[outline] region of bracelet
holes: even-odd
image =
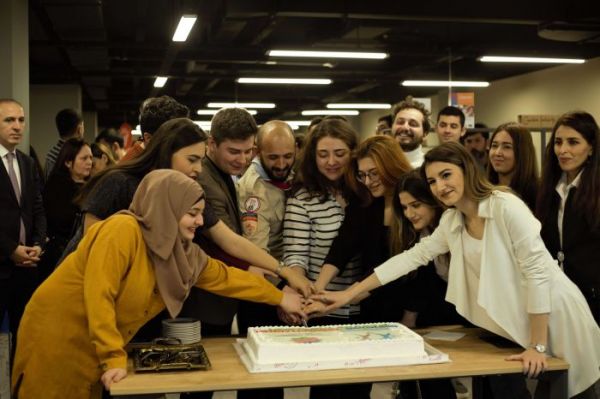
[[[288,266],[284,264],[283,261],[279,261],[279,263],[275,271],[275,273],[279,276],[281,276],[281,272],[284,271],[282,270]]]

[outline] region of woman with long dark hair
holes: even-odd
[[[401,249],[398,253],[410,249],[424,238],[430,235],[437,227],[444,209],[441,205],[433,196],[422,176],[420,168],[402,176],[396,187],[393,200],[394,212],[399,221]],[[449,270],[449,254],[444,254],[435,258],[424,267],[418,269],[416,280],[412,295],[422,298],[418,314],[414,315],[414,322],[410,327],[424,327],[436,325],[464,324],[465,320],[458,315],[454,306],[445,300]]]
[[[520,196],[530,209],[534,212],[539,182],[539,174],[534,146],[530,131],[522,125],[514,122],[499,125],[493,133],[490,141],[489,160],[487,168],[487,175],[490,182],[497,185],[504,185],[510,187],[516,194]]]
[[[324,119],[307,135],[290,197],[287,202],[284,220],[283,243],[283,260],[285,264],[300,270],[312,281],[316,281],[321,271],[321,267],[344,219],[348,202],[353,197],[345,177],[345,173],[351,162],[351,153],[356,148],[358,139],[357,134],[347,122],[335,119]],[[320,386],[310,387],[310,399],[324,399],[345,397],[368,398],[371,384],[357,384],[355,385]],[[361,270],[358,257],[350,259],[344,271],[330,281],[327,287],[333,290],[343,290],[358,281],[361,275]],[[311,323],[315,325],[357,323],[360,310],[359,306],[349,305],[336,311],[329,317],[322,317]]]
[[[40,261],[38,270],[42,282],[53,271],[73,232],[74,225],[80,212],[79,206],[73,202],[79,191],[90,176],[92,165],[92,155],[90,147],[86,142],[79,138],[72,138],[65,141],[43,191],[43,200],[48,226],[48,236],[49,240],[45,247],[45,251]]]
[[[565,273],[579,288],[585,296],[597,323],[600,323],[600,235],[600,128],[591,114],[584,112],[571,112],[561,116],[553,128],[544,159],[542,183],[538,199],[537,214],[543,226],[541,235],[549,251],[559,262]]]

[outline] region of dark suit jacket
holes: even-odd
[[[202,161],[203,170],[199,177],[199,181],[205,191],[206,201],[213,209],[217,217],[236,233],[240,235],[242,231],[237,198],[233,198],[225,182],[213,162],[206,158]],[[222,297],[197,288],[193,288],[182,310],[182,316],[194,317],[211,324],[222,325],[230,324],[238,308],[238,300]],[[195,240],[210,256],[225,261],[218,247],[207,239],[197,234]]]
[[[26,245],[43,245],[46,237],[46,220],[43,207],[39,178],[35,168],[33,159],[16,149],[16,155],[20,170],[21,190],[21,204],[18,202],[6,168],[3,161],[0,162],[0,277],[7,277],[10,273],[10,269],[14,264],[10,257],[18,245],[20,222],[22,217],[26,231]]]
[[[199,181],[205,192],[206,200],[211,206],[215,212],[218,218],[222,220],[228,227],[238,234],[242,234],[242,229],[237,198],[233,198],[228,187],[216,166],[207,156],[202,162],[202,172],[199,177]]]
[[[595,292],[600,294],[600,230],[592,231],[588,221],[582,213],[577,211],[573,203],[576,188],[572,188],[566,201],[563,222],[563,240],[562,251],[564,255],[564,272],[580,289],[588,299]],[[550,254],[556,259],[558,253],[561,249],[557,217],[560,200],[558,193],[554,192],[550,200],[550,211],[547,219],[541,221],[542,225],[541,236]]]

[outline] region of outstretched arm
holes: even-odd
[[[235,233],[223,222],[220,221],[208,230],[208,234],[213,241],[226,252],[253,265],[275,273],[287,280],[290,286],[306,296],[312,294],[312,284],[303,274],[297,273],[290,268],[280,268],[278,261],[265,251],[257,246],[247,239]]]
[[[265,279],[248,272],[233,267],[229,267],[222,262],[213,258],[209,258],[206,267],[199,276],[196,286],[210,292],[215,294],[234,298],[280,306],[290,313],[296,314],[302,318],[307,317],[302,310],[303,304],[303,300],[298,294],[294,294],[287,292],[283,293]]]
[[[323,302],[327,305],[322,311],[325,314],[330,313],[339,308],[356,300],[359,300],[363,298],[371,291],[381,286],[382,285],[375,273],[372,273],[369,277],[345,290],[341,291],[327,291],[312,296],[311,299]]]

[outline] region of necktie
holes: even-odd
[[[13,161],[15,157],[15,153],[9,152],[6,156],[8,163],[8,172],[11,183],[19,205],[21,202],[21,192],[13,165]],[[25,228],[22,217],[20,219],[20,223],[19,240],[20,244],[25,245],[26,243],[26,239]]]

